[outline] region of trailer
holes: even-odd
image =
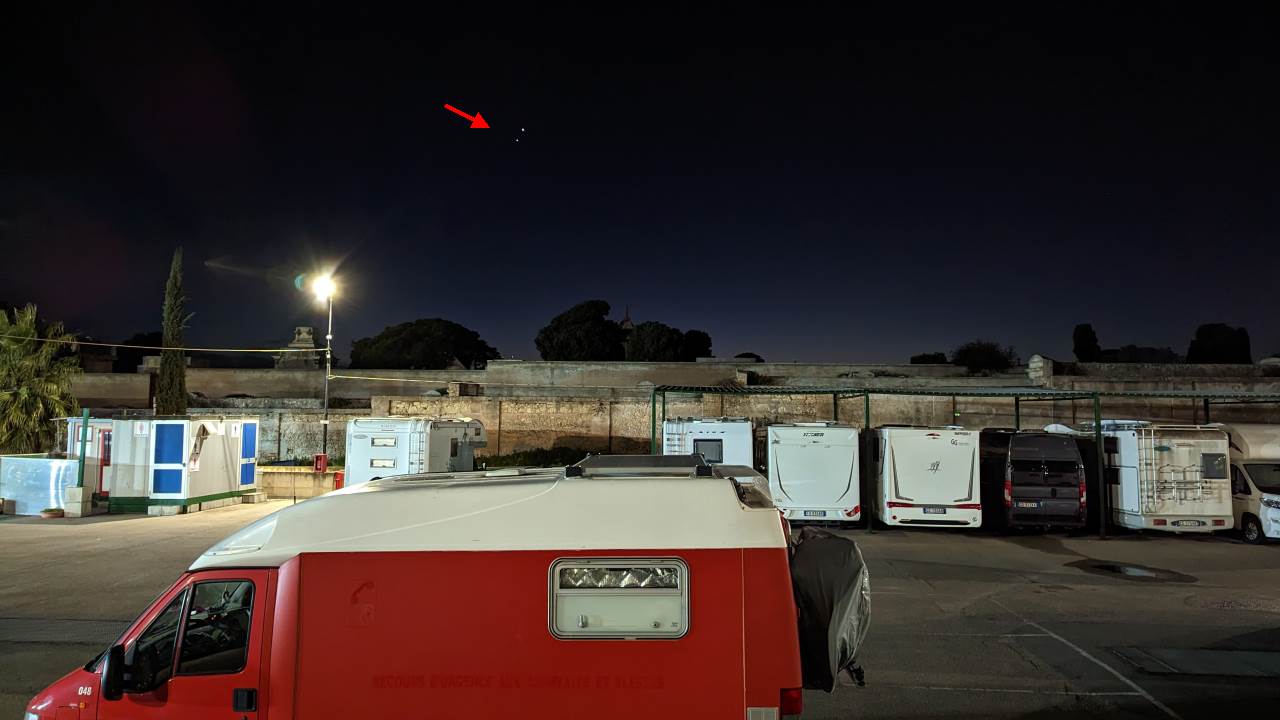
[[[877,518],[886,525],[977,528],[983,525],[979,468],[979,433],[954,426],[938,427],[905,427],[885,426],[872,431],[868,439],[873,493]]]
[[[753,467],[753,438],[751,421],[744,417],[719,417],[699,418],[690,417],[663,420],[663,455],[701,454],[709,464],[726,464]]]
[[[1222,425],[1223,430],[1228,434],[1230,451],[1233,518],[1244,540],[1252,544],[1259,544],[1269,539],[1280,539],[1280,425],[1250,424]]]
[[[856,428],[831,422],[771,424],[767,429],[767,460],[770,491],[778,507],[789,520],[815,520],[853,522],[861,520],[859,456],[859,432]]]
[[[1229,446],[1227,435],[1221,426],[1162,424],[1136,420],[1103,420],[1101,424],[1106,462],[1106,478],[1111,522],[1129,529],[1203,533],[1232,528],[1233,524],[1228,462]],[[1053,424],[1046,431],[1092,434],[1092,423],[1073,428]]]
[[[101,654],[36,694],[26,706],[27,718],[46,720],[67,716],[93,718],[271,718],[601,718],[648,720],[662,707],[676,717],[712,720],[773,719],[801,714],[805,687],[832,691],[838,674],[855,669],[858,647],[867,630],[870,586],[856,543],[809,527],[792,545],[762,477],[748,467],[713,466],[688,458],[671,466],[645,468],[646,460],[598,461],[568,468],[395,476],[361,483],[282,509],[224,538],[199,557]]]
[[[475,449],[487,446],[487,435],[482,422],[468,418],[383,417],[379,418],[354,418],[347,423],[345,471],[347,485],[358,484],[380,477],[427,472],[466,472],[474,469]]]

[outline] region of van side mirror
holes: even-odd
[[[114,645],[107,652],[104,658],[101,669],[101,683],[100,694],[103,699],[109,701],[118,701],[123,697],[124,683],[123,677],[124,667],[124,645]]]

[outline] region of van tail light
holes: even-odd
[[[1167,526],[1167,519],[1153,519],[1153,526]]]
[[[860,505],[855,505],[855,507],[849,510],[845,510],[844,513],[847,517],[854,517],[860,513]]]
[[[1214,526],[1225,527],[1225,519],[1214,519],[1211,524]]]
[[[1087,505],[1086,496],[1086,479],[1082,476],[1079,481],[1079,513],[1082,518],[1085,517]]]
[[[780,690],[780,714],[784,716],[791,715],[800,715],[803,710],[803,691],[799,688],[791,688]]]
[[[966,510],[981,510],[982,508],[981,503],[962,503],[950,507],[957,509]]]
[[[1003,493],[1004,504],[1006,508],[1012,508],[1012,485],[1011,478],[1007,473],[1004,482],[1004,495]]]

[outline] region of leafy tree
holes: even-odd
[[[187,403],[185,356],[182,350],[162,350],[156,393],[156,415],[181,415],[186,413]],[[177,248],[173,255],[169,276],[166,284],[162,315],[163,346],[167,348],[181,348],[184,343],[184,330],[191,315],[185,314],[182,275],[182,248]]]
[[[1236,328],[1220,323],[1199,325],[1188,349],[1186,359],[1188,363],[1233,363],[1252,364],[1251,345],[1249,335],[1245,328]]]
[[[712,357],[712,340],[709,334],[700,330],[690,330],[683,333],[683,347],[681,353],[681,360],[688,362],[696,361],[700,357]]]
[[[71,389],[72,379],[81,372],[76,358],[64,343],[76,338],[66,332],[60,323],[46,324],[39,320],[34,304],[11,312],[0,311],[0,335],[17,337],[0,337],[0,452],[15,453],[29,453],[51,449],[55,440],[54,419],[75,414],[80,410]],[[64,342],[39,342],[38,338]]]
[[[117,348],[116,358],[114,362],[114,372],[121,373],[134,373],[142,362],[142,358],[147,355],[154,355],[158,351],[127,348]],[[122,344],[156,347],[163,346],[163,332],[158,331],[139,332],[122,341]]]
[[[1101,355],[1101,350],[1097,336],[1091,324],[1077,324],[1073,332],[1073,351],[1076,358],[1079,362],[1097,362]]]
[[[1003,347],[997,343],[980,339],[963,344],[951,353],[951,362],[956,365],[964,366],[970,374],[1006,371],[1021,361],[1012,347]]]
[[[1163,347],[1138,346],[1130,344],[1117,348],[1102,350],[1099,357],[1100,362],[1162,364],[1179,363],[1184,362],[1184,358],[1176,353],[1171,348]]]
[[[738,359],[748,359],[758,363],[766,362],[763,357],[753,352],[744,352],[733,356]]]
[[[948,362],[946,354],[942,352],[932,352],[930,353],[924,353],[911,356],[910,360],[910,364],[945,364]]]
[[[629,361],[650,362],[675,362],[683,359],[685,336],[679,330],[656,321],[648,321],[636,325],[625,342],[625,359]]]
[[[357,340],[352,343],[351,368],[409,369],[445,369],[456,361],[467,368],[479,367],[500,356],[499,352],[482,339],[478,333],[452,321],[436,318],[416,320],[388,327],[376,336]]]
[[[576,305],[557,316],[537,333],[535,344],[543,360],[584,361],[604,361],[623,360],[626,355],[624,344],[626,333],[617,323],[608,319],[610,305],[602,300],[589,300]]]

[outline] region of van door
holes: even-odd
[[[199,718],[237,720],[256,720],[263,683],[261,656],[268,609],[274,598],[270,570],[227,570],[196,573],[188,577],[153,618],[125,639],[125,693],[121,700],[101,702],[99,718]]]
[[[1250,485],[1241,468],[1237,465],[1233,464],[1230,469],[1232,496],[1232,503],[1235,527],[1243,528],[1243,515],[1247,513],[1258,514],[1258,510],[1253,507],[1258,502],[1258,498],[1252,494]]]

